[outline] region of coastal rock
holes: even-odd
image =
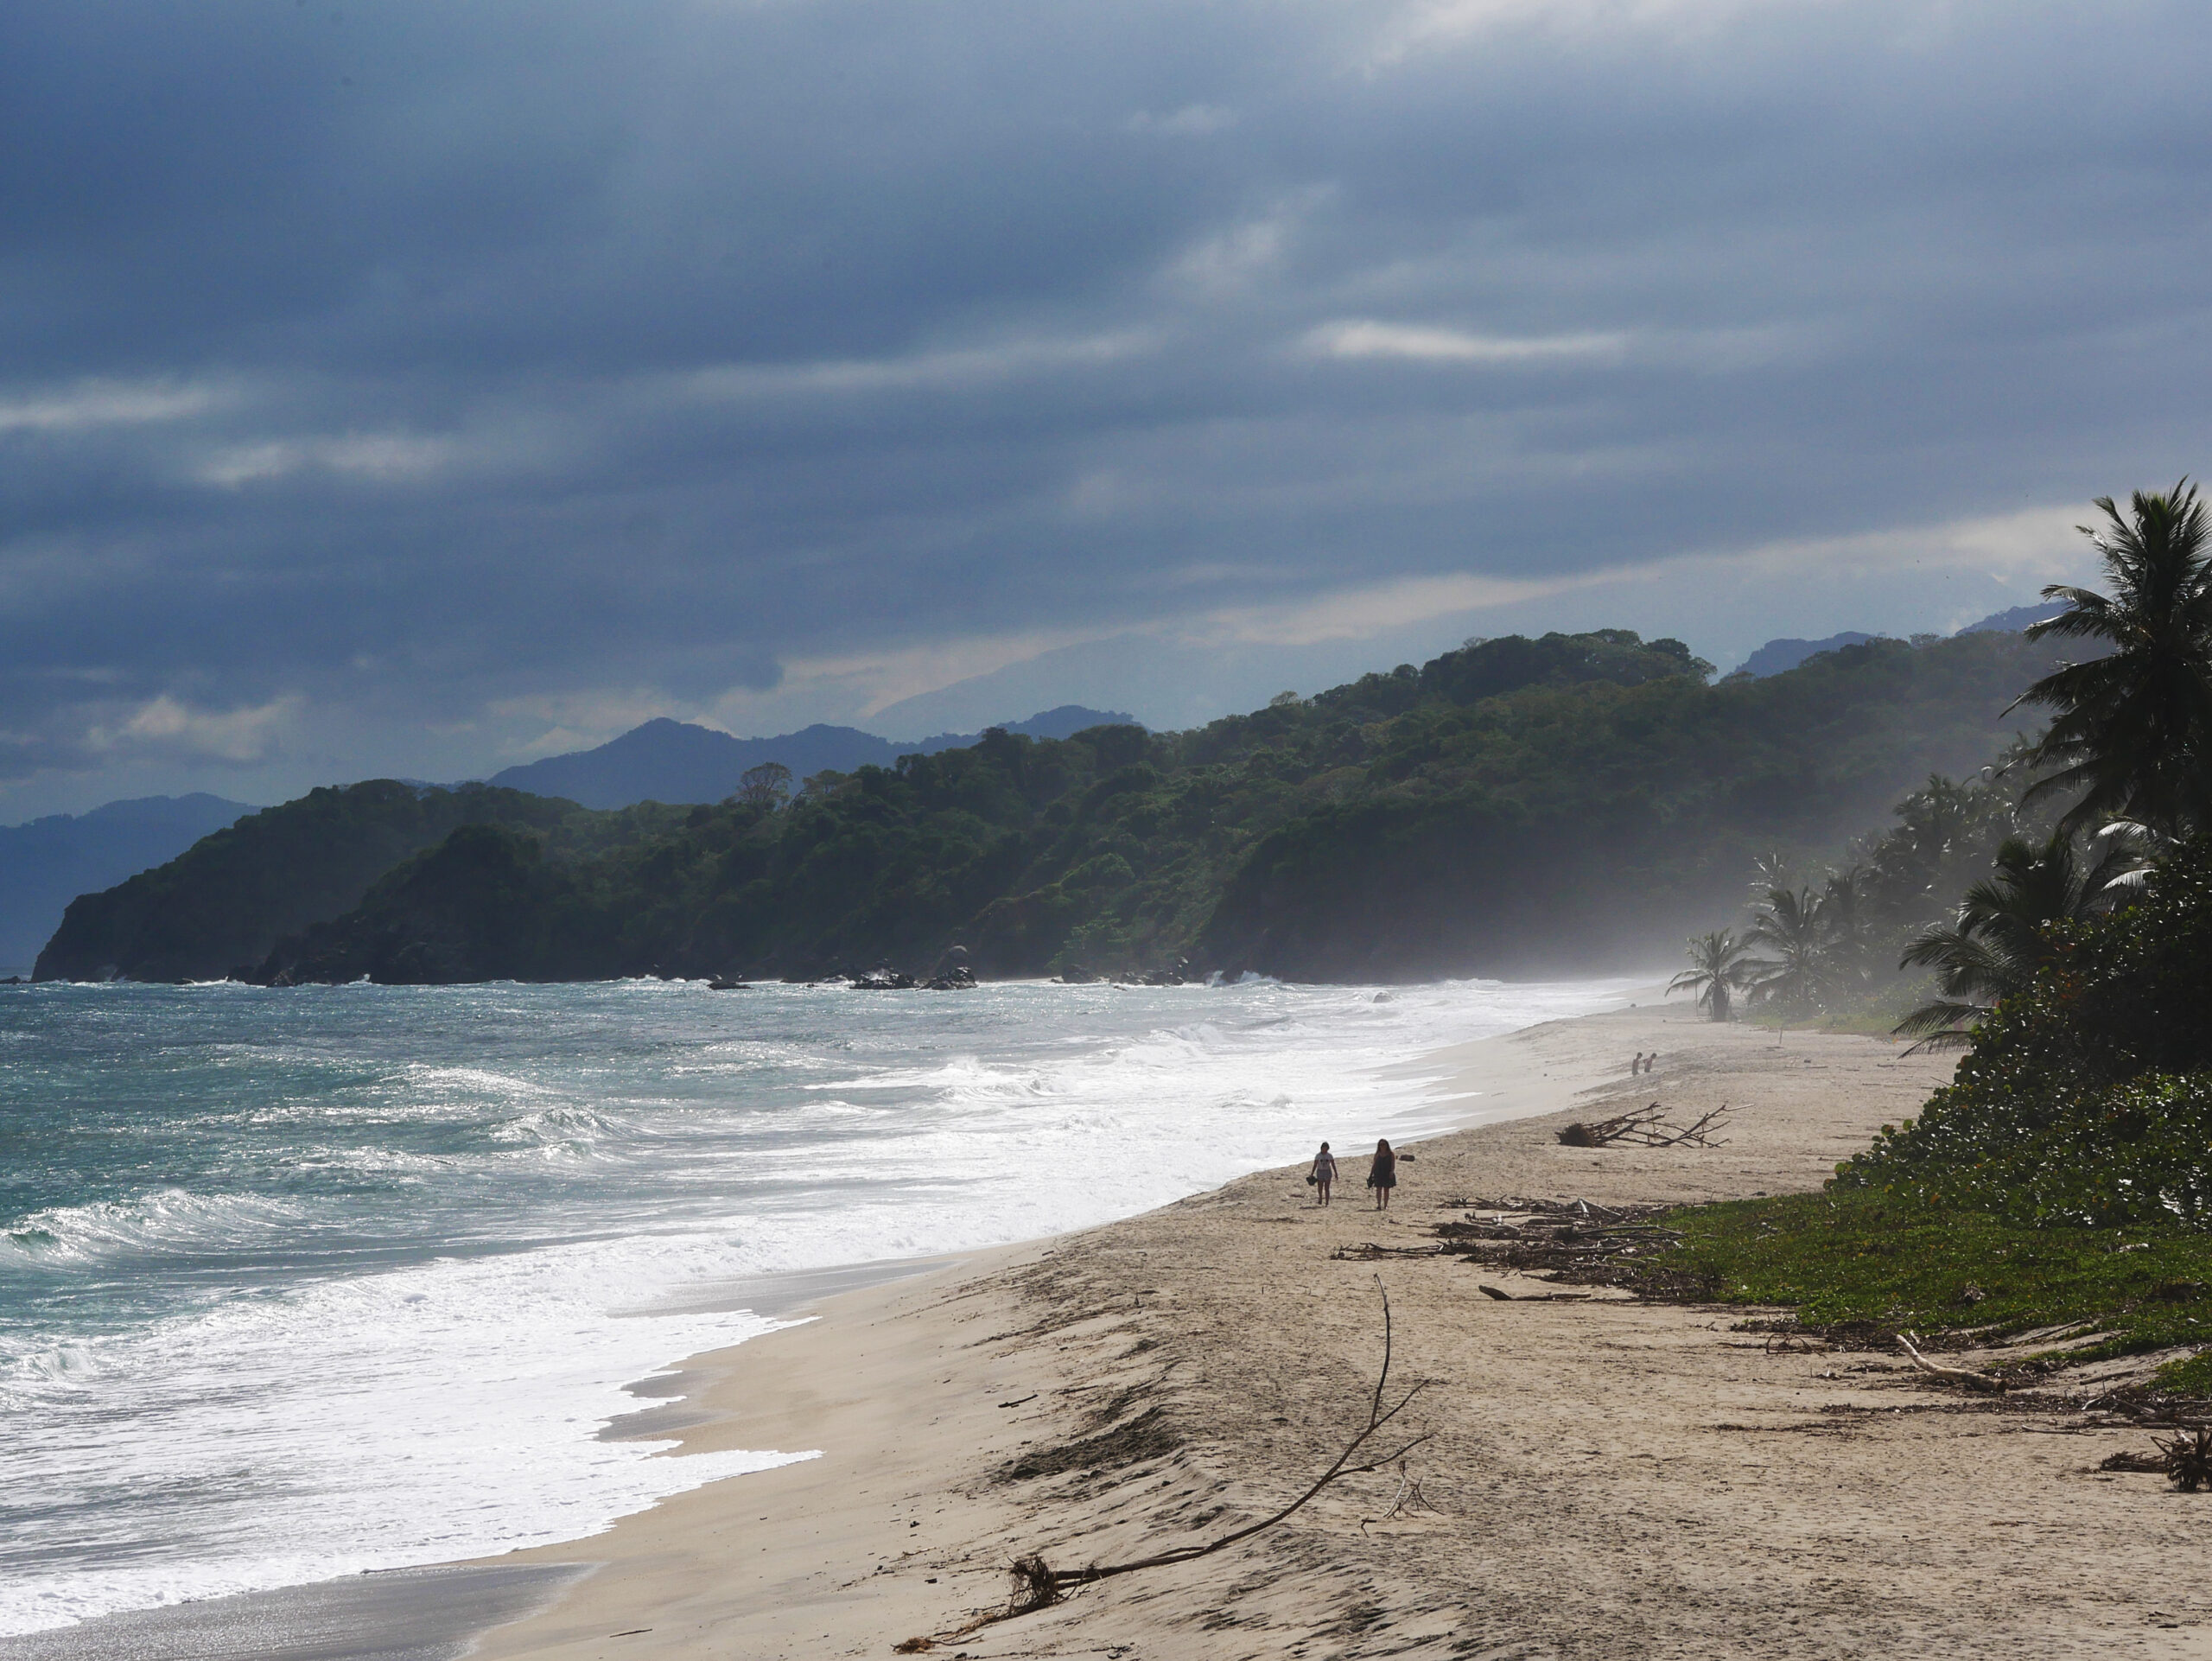
[[[918,983],[913,976],[902,973],[885,964],[854,978],[849,982],[849,990],[913,990]]]

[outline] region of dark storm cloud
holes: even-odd
[[[995,632],[1092,630],[1440,573],[1533,579],[1776,540],[1836,537],[2078,499],[2196,466],[2204,446],[2212,135],[2200,111],[2212,25],[2197,9],[1696,3],[1618,5],[333,4],[12,8],[0,33],[0,773],[92,765],[160,742],[243,764],[265,754],[297,706],[364,722],[459,721],[496,702],[594,687],[657,687],[680,701],[776,684],[785,662]]]

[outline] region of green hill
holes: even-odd
[[[1735,909],[1753,858],[1763,851],[1833,852],[1933,771],[1967,773],[1988,760],[2030,716],[2002,719],[2004,707],[2053,657],[2018,635],[1980,633],[1919,647],[1880,639],[1823,654],[1786,673],[1707,686],[1686,675],[1633,686],[1535,687],[1471,704],[1422,705],[1392,722],[1349,787],[1266,833],[1240,863],[1201,934],[1200,952],[1213,964],[1325,980],[1463,972],[1519,974],[1622,963],[1656,948],[1672,957],[1685,933]]]
[[[660,826],[675,811],[647,807],[615,813],[592,813],[570,803],[481,785],[448,790],[381,780],[315,791],[297,800],[250,815],[198,842],[180,856],[109,889],[75,899],[36,962],[35,979],[219,979],[236,966],[258,964],[280,937],[353,908],[380,875],[465,824],[493,824],[531,833],[565,856],[583,857]]]
[[[312,931],[297,923],[257,971],[259,979],[567,978],[650,972],[808,975],[889,961],[924,971],[957,941],[982,975],[1141,971],[1192,956],[1199,967],[1360,980],[1586,971],[1675,952],[1684,932],[1737,901],[1753,853],[1832,851],[1934,770],[1967,772],[1995,754],[2014,726],[1999,711],[2051,656],[2017,635],[1978,634],[1920,646],[1879,640],[1821,656],[1783,675],[1719,683],[1678,643],[1604,632],[1494,640],[1179,735],[1110,725],[1046,741],[994,732],[973,746],[815,780],[788,805],[767,795],[691,809],[596,851],[563,847],[537,823],[478,815],[504,830],[431,846]]]

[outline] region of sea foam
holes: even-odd
[[[1412,1135],[1465,1111],[1438,1107],[1425,1080],[1383,1071],[1442,1046],[1610,1004],[1621,986],[1465,983],[1400,989],[998,985],[949,996],[765,987],[735,994],[650,982],[569,988],[231,990],[40,988],[0,1004],[17,1061],[6,1105],[44,1160],[5,1174],[22,1207],[0,1223],[0,1412],[36,1430],[0,1448],[0,1632],[34,1631],[116,1610],[583,1537],[673,1491],[800,1456],[807,1448],[656,1459],[662,1444],[598,1439],[607,1421],[639,1406],[624,1386],[689,1353],[744,1340],[776,1323],[696,1295],[746,1276],[977,1248],[1123,1216],[1309,1153],[1317,1140]]]

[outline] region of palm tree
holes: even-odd
[[[1770,956],[1758,965],[1759,973],[1750,991],[1753,1003],[1777,1002],[1787,1011],[1816,1008],[1827,992],[1834,970],[1825,897],[1804,887],[1793,890],[1777,888],[1769,891],[1767,901],[1754,918],[1750,944]]]
[[[1830,871],[1819,896],[1818,921],[1823,941],[1831,989],[1839,990],[1848,983],[1863,983],[1872,978],[1875,928],[1869,901],[1872,875],[1861,864],[1842,871]]]
[[[1749,884],[1750,892],[1756,900],[1789,884],[1788,862],[1782,851],[1771,849],[1754,857],[1751,880]]]
[[[2167,831],[2212,824],[2212,524],[2195,487],[2184,478],[2170,493],[2134,493],[2125,517],[2108,497],[2096,500],[2109,523],[2101,531],[2082,525],[2101,557],[2112,595],[2063,585],[2045,587],[2045,597],[2067,601],[2069,609],[2027,630],[2030,638],[2075,637],[2104,642],[2110,652],[2088,662],[2069,665],[2034,683],[2014,702],[2046,704],[2058,712],[2028,757],[2035,765],[2056,768],[2031,786],[2027,797],[2081,791],[2080,799],[2060,822],[2069,831],[2118,817],[2139,821]]]
[[[2085,917],[2109,905],[2144,863],[2139,840],[2124,834],[2106,838],[2106,847],[2093,862],[2084,862],[2063,829],[2038,846],[2017,837],[2007,838],[1996,854],[1996,874],[1967,889],[1953,923],[1925,931],[1909,945],[1899,966],[1935,968],[1941,996],[1909,1015],[1894,1033],[1921,1039],[1913,1047],[1957,1047],[1969,1042],[1968,1027],[2004,997],[2023,990],[2052,956],[2051,924]]]
[[[2018,829],[2011,794],[1998,788],[1986,776],[1961,782],[1932,773],[1923,787],[1895,805],[1897,825],[1869,849],[1870,889],[1889,919],[1916,923],[1930,922],[1945,909],[1943,901],[1961,891],[1970,869],[1985,867],[1995,845]]]
[[[1697,990],[1697,1007],[1705,1009],[1713,1021],[1725,1021],[1732,1018],[1732,992],[1750,986],[1758,976],[1759,964],[1750,957],[1750,945],[1726,930],[1691,938],[1688,953],[1693,967],[1675,976],[1667,990]]]

